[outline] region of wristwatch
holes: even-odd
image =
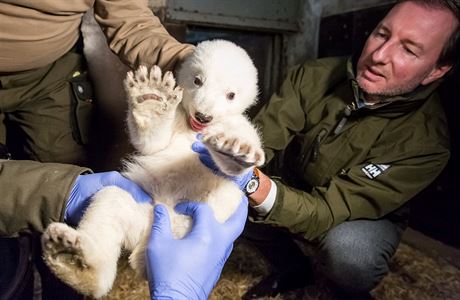
[[[247,183],[244,189],[246,196],[248,196],[252,194],[258,190],[260,184],[259,177],[259,171],[256,167],[255,169],[254,167],[252,176],[250,179]]]

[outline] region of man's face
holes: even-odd
[[[367,94],[366,98],[372,101],[373,96],[391,96],[403,94],[411,91],[421,84],[426,85],[441,77],[449,70],[451,66],[437,66],[437,61],[445,43],[456,28],[457,20],[449,10],[428,8],[411,2],[404,2],[394,7],[375,29],[369,37],[360,56],[357,66],[357,81],[362,90]]]

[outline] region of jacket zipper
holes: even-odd
[[[351,116],[352,111],[356,110],[355,102],[350,105],[347,105],[344,110],[342,119],[340,120],[333,132],[334,136],[338,135],[343,129],[343,128],[347,122],[349,117]]]
[[[322,128],[316,137],[313,143],[312,150],[312,154],[310,160],[311,162],[315,162],[317,158],[319,151],[319,147],[324,138],[325,137],[326,137],[328,132],[327,129],[323,128]]]
[[[308,152],[309,153],[302,154],[300,162],[304,170],[309,162],[315,162],[319,154],[319,148],[324,139],[328,136],[329,131],[325,128],[321,128],[319,132],[316,136],[313,142],[312,146]],[[355,103],[351,103],[345,107],[343,112],[343,116],[333,131],[333,136],[338,135],[342,131],[353,111],[357,110]]]
[[[316,136],[312,146],[312,152],[309,161],[311,162],[315,162],[318,156],[321,143],[328,134],[328,130],[324,128],[322,128],[319,132],[317,136]],[[338,135],[343,129],[347,122],[349,117],[350,117],[352,112],[356,110],[356,106],[355,103],[350,103],[352,104],[347,105],[344,110],[343,112],[343,116],[335,128],[333,132],[334,136]]]

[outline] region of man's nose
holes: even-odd
[[[386,43],[382,43],[377,49],[376,48],[372,54],[372,60],[376,63],[386,64],[391,58],[393,45],[388,41],[384,42]]]

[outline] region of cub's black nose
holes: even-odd
[[[195,115],[196,120],[203,124],[205,124],[211,122],[213,118],[212,116],[206,115],[199,112],[196,112]]]

